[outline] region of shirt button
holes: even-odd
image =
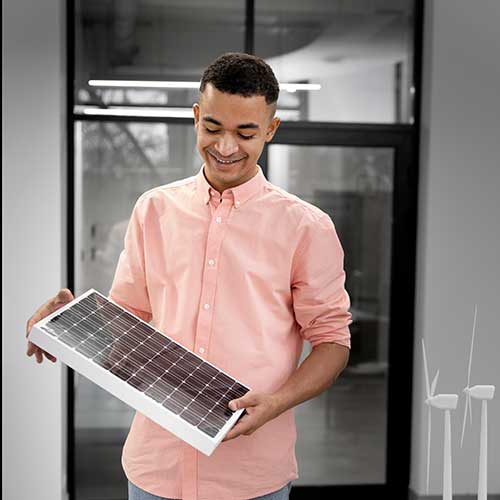
[[[203,354],[205,351],[206,350],[202,347],[199,348],[199,353]]]
[[[236,201],[235,204],[236,207],[239,207],[240,206],[240,202],[238,201]]]
[[[221,217],[218,217],[215,219],[217,223],[221,223],[222,220]]]
[[[208,262],[209,265],[212,266],[215,264],[215,260],[214,259],[210,259]]]
[[[210,306],[207,302],[206,304],[203,305],[205,306],[203,306],[205,310],[207,310],[211,307]]]

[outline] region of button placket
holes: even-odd
[[[231,209],[231,201],[225,197],[221,204],[216,208],[212,205],[210,206],[211,214],[210,222],[205,253],[205,261],[208,265],[204,265],[202,280],[200,307],[200,311],[198,318],[194,342],[194,351],[205,360],[208,354],[208,347],[210,344],[210,336],[212,328],[214,311],[213,305],[214,301],[217,279],[217,268],[216,264],[219,260],[219,256],[223,239],[227,225],[224,223],[228,216]]]

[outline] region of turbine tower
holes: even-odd
[[[454,394],[440,394],[434,395],[439,374],[439,369],[436,373],[431,386],[429,386],[429,375],[424,340],[422,339],[423,356],[427,397],[424,402],[428,405],[428,428],[427,451],[427,495],[429,491],[430,444],[431,442],[431,407],[433,407],[444,410],[445,422],[445,433],[443,451],[443,500],[452,500],[452,466],[451,443],[451,410],[456,409],[458,399],[458,395]]]
[[[475,308],[468,368],[467,385],[463,390],[466,396],[466,401],[460,446],[462,448],[464,436],[467,417],[467,410],[469,409],[471,425],[472,425],[472,408],[471,397],[482,401],[480,439],[479,467],[478,486],[478,500],[487,500],[487,401],[493,399],[494,396],[495,386],[491,385],[477,385],[470,388],[470,381],[473,349],[476,325],[477,313],[477,304]]]

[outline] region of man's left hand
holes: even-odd
[[[229,409],[235,411],[241,408],[246,408],[246,414],[243,415],[235,426],[229,432],[222,441],[228,441],[240,435],[250,435],[267,422],[278,416],[281,412],[277,397],[275,395],[249,391],[246,395],[240,398],[233,400],[229,403]]]

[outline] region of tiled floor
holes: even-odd
[[[385,377],[350,377],[342,376],[333,387],[318,397],[296,408],[296,419],[298,436],[296,450],[300,476],[295,485],[378,483],[385,483],[385,442],[386,414]]]
[[[298,438],[296,450],[300,476],[295,485],[383,483],[385,479],[386,379],[382,376],[356,376],[343,374],[333,387],[318,397],[295,408],[298,433]],[[120,463],[121,451],[133,414],[131,409],[80,376],[76,390],[76,460],[77,500],[117,500],[126,498],[126,482]]]

